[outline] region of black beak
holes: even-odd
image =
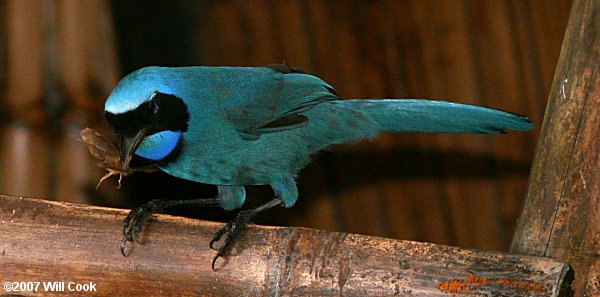
[[[120,163],[121,167],[125,169],[129,167],[130,162],[134,153],[145,136],[145,130],[143,129],[133,136],[121,136],[121,140]]]

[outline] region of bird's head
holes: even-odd
[[[105,102],[105,114],[107,121],[119,138],[121,154],[120,159],[122,167],[127,168],[134,154],[153,161],[160,161],[171,155],[179,145],[182,135],[188,128],[189,113],[183,100],[174,93],[165,76],[161,75],[161,68],[155,67],[147,67],[134,72],[128,75],[121,80]]]

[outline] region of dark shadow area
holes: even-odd
[[[194,56],[198,46],[193,37],[196,23],[195,12],[205,1],[177,0],[175,1],[152,1],[151,5],[146,1],[112,1],[113,12],[119,55],[119,59],[123,73],[128,73],[145,66],[188,66],[195,63]]]

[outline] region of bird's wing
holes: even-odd
[[[278,99],[275,108],[275,118],[293,114],[299,114],[311,108],[315,105],[327,101],[339,99],[334,88],[318,77],[306,74],[299,68],[292,68],[286,65],[275,64],[268,67],[284,75],[280,76],[281,82],[281,89],[278,94]]]
[[[334,89],[324,81],[314,76],[302,73],[300,69],[277,64],[269,66],[271,69],[282,74],[275,76],[278,81],[279,91],[273,94],[275,98],[273,107],[274,111],[271,118],[265,123],[261,123],[261,125],[240,131],[240,135],[245,139],[251,140],[259,138],[261,134],[278,132],[297,128],[303,126],[308,123],[308,118],[301,114],[322,102],[339,99]]]

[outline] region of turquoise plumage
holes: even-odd
[[[341,100],[332,86],[320,79],[284,65],[276,65],[269,67],[183,67],[179,68],[147,67],[130,74],[121,80],[106,102],[105,109],[109,122],[121,137],[121,146],[125,153],[122,160],[133,153],[156,162],[160,169],[171,175],[193,181],[218,185],[219,195],[215,199],[221,207],[229,210],[241,207],[246,197],[243,185],[271,185],[277,197],[272,204],[290,207],[297,201],[298,193],[294,179],[298,173],[309,161],[309,156],[328,146],[364,138],[374,138],[381,132],[501,133],[505,130],[529,131],[533,126],[525,117],[489,108],[439,101],[408,99],[363,99]],[[126,224],[124,242],[131,240],[136,232],[130,225],[141,225],[145,217],[130,215]],[[243,218],[230,223],[220,235],[246,223]],[[154,208],[149,212],[162,211],[163,206]]]

